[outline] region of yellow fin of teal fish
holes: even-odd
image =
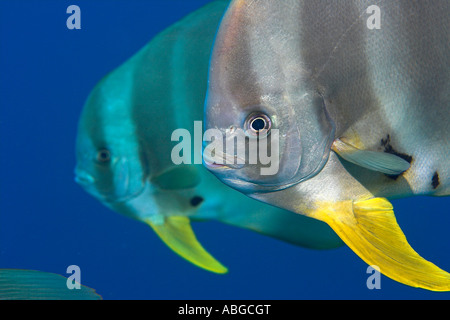
[[[402,158],[390,153],[362,150],[357,148],[351,144],[345,142],[340,139],[335,139],[331,149],[344,159],[350,162],[370,170],[381,172],[390,175],[398,175],[405,171],[410,167],[410,163]]]
[[[199,267],[212,272],[222,274],[227,273],[228,269],[219,262],[206,251],[198,241],[192,229],[189,218],[184,216],[170,216],[165,218],[164,223],[159,225],[147,219],[146,221],[153,229],[166,245],[179,255],[190,262]]]
[[[313,212],[312,216],[329,224],[340,237],[358,256],[368,264],[378,266],[383,274],[401,283],[414,287],[418,287],[434,291],[450,291],[450,274],[423,258],[413,250],[397,223],[391,203],[383,198],[374,198],[369,200],[357,201],[346,201],[335,204],[319,204],[320,208]]]
[[[79,289],[69,289],[67,286],[67,278],[62,275],[34,270],[8,269],[0,269],[0,300],[99,300],[103,298],[95,292],[95,290],[80,284]]]

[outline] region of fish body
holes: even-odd
[[[12,269],[0,269],[0,300],[100,300],[103,298],[93,289],[78,283],[61,275],[57,274],[34,270]]]
[[[276,174],[264,177],[261,173],[262,164],[250,164],[240,167],[211,165],[211,158],[206,157],[205,165],[228,185],[261,201],[327,222],[349,246],[367,263],[381,266],[381,272],[402,283],[437,291],[450,291],[450,275],[421,257],[410,247],[395,220],[392,206],[387,199],[417,195],[445,196],[450,194],[450,127],[450,89],[449,26],[450,2],[440,0],[418,1],[377,1],[375,7],[372,1],[314,1],[288,0],[281,3],[267,0],[252,1],[234,0],[221,23],[212,54],[206,112],[206,127],[226,133],[231,128],[239,128],[246,132],[253,130],[250,119],[260,118],[269,127],[264,130],[278,132],[279,168]],[[224,158],[232,158],[233,154],[225,154]]]
[[[170,248],[191,262],[207,270],[223,274],[228,270],[217,261],[198,243],[190,224],[190,220],[216,220],[257,231],[294,244],[314,248],[335,248],[343,243],[326,224],[250,199],[224,185],[201,165],[201,146],[197,149],[192,148],[194,155],[183,164],[175,165],[172,157],[173,149],[179,141],[173,134],[178,129],[194,133],[197,129],[194,122],[203,120],[203,106],[206,93],[209,58],[215,34],[221,18],[229,1],[216,1],[198,10],[162,32],[131,58],[101,80],[90,94],[80,118],[77,140],[77,165],[75,170],[76,180],[84,189],[112,210],[148,224]],[[200,165],[191,164],[194,157],[200,158]]]

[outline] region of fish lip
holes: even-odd
[[[203,153],[202,155],[202,159],[204,166],[210,170],[217,171],[224,170],[239,169],[237,170],[241,169],[246,165],[244,164],[239,164],[235,163],[235,161],[244,160],[241,158],[239,158],[233,155],[231,155],[223,152],[221,153],[222,157],[222,161],[223,163],[218,164],[215,159],[211,158],[207,154]],[[228,163],[231,161],[233,163]]]
[[[76,183],[84,187],[92,185],[95,183],[95,178],[90,174],[83,170],[81,170],[75,169],[75,177],[74,179]]]
[[[231,170],[232,168],[227,165],[223,164],[219,164],[215,163],[215,161],[211,159],[207,156],[204,153],[203,156],[203,163],[206,168],[212,171],[222,171]]]
[[[203,159],[203,163],[208,169],[213,170],[229,170],[230,168],[226,166],[221,164],[217,164],[209,161],[205,159]]]

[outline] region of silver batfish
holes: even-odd
[[[224,185],[201,165],[201,141],[195,156],[200,160],[198,165],[186,163],[175,165],[171,156],[178,143],[172,139],[175,130],[182,129],[194,132],[194,121],[203,119],[203,108],[207,85],[208,64],[213,41],[221,18],[229,1],[216,1],[193,13],[162,32],[130,59],[100,81],[89,96],[80,118],[76,149],[77,165],[75,170],[76,180],[84,189],[108,207],[115,211],[148,224],[171,249],[195,265],[216,273],[224,273],[228,270],[207,252],[197,240],[191,227],[190,220],[216,220],[262,233],[298,245],[313,248],[335,248],[343,244],[337,235],[325,224],[248,198]]]
[[[395,1],[341,0],[337,1],[321,0],[312,1],[294,0],[233,0],[221,24],[212,55],[206,111],[206,129],[220,131],[224,143],[246,135],[242,146],[224,151],[204,148],[204,162],[222,181],[254,198],[328,223],[348,246],[369,265],[376,265],[387,276],[406,285],[438,291],[450,291],[450,274],[424,259],[411,248],[396,221],[391,203],[386,199],[418,195],[446,196],[450,194],[450,0]],[[242,164],[231,159],[242,160],[242,149],[251,150],[250,144],[255,140],[271,154],[275,171],[271,174],[263,173],[270,168],[267,161],[250,162],[250,151]]]

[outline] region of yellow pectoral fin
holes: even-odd
[[[380,272],[394,280],[413,287],[418,287],[434,291],[450,291],[450,274],[423,258],[412,249],[396,220],[391,203],[383,198],[374,198],[369,200],[359,201],[349,201],[331,205],[323,205],[317,210],[313,212],[313,217],[328,223],[341,238],[360,258],[370,265],[374,265],[380,267]]]
[[[227,268],[225,267],[207,252],[197,240],[191,226],[189,218],[184,216],[169,216],[171,217],[166,217],[164,223],[160,225],[156,224],[149,220],[146,221],[169,248],[185,259],[197,266],[206,270],[216,273],[223,274],[228,272]]]

